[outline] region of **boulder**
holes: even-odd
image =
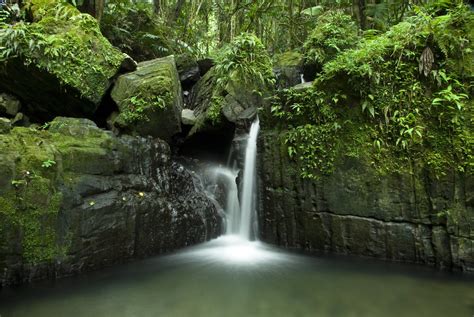
[[[59,115],[79,117],[92,117],[104,95],[110,87],[111,81],[122,68],[133,68],[133,64],[128,56],[122,53],[111,45],[101,34],[96,20],[87,14],[81,14],[74,6],[67,4],[59,4],[63,7],[63,14],[57,14],[56,1],[30,0],[29,5],[34,19],[33,23],[24,25],[25,36],[13,43],[0,35],[0,45],[4,47],[11,52],[7,60],[1,64],[2,70],[0,74],[0,89],[17,96],[27,105],[22,111],[40,121],[48,121]]]
[[[56,118],[47,131],[20,127],[15,128],[8,134],[0,135],[0,272],[0,286],[16,284],[53,276],[62,277],[141,257],[157,254],[212,239],[221,233],[221,219],[212,201],[208,199],[200,182],[182,165],[172,161],[169,147],[163,140],[125,135],[117,138],[110,132],[99,129],[92,121],[86,119]]]
[[[206,110],[210,103],[212,96],[214,90],[216,85],[216,80],[215,71],[212,69],[206,73],[197,83],[191,91],[190,101],[188,106],[189,108],[198,112],[202,112]],[[196,113],[197,115],[200,113]]]
[[[245,122],[251,121],[255,116],[257,112],[257,108],[263,105],[263,98],[259,95],[253,92],[252,87],[247,87],[243,84],[232,83],[227,85],[227,94],[224,99],[224,103],[222,107],[222,113],[228,121],[240,125]]]
[[[28,126],[30,125],[30,121],[28,117],[22,113],[20,112],[18,112],[12,120],[12,126]]]
[[[19,100],[9,94],[1,93],[0,96],[0,115],[6,115],[4,116],[14,117],[19,111],[21,107],[21,104]]]
[[[216,101],[213,96],[217,88],[216,85],[217,79],[213,68],[207,74],[203,76],[193,88],[190,99],[189,108],[193,110],[197,118],[196,123],[187,136],[190,137],[197,133],[215,131],[220,131],[224,129],[228,129],[229,125],[246,126],[255,116],[258,108],[264,104],[264,98],[258,94],[254,93],[251,87],[247,87],[243,84],[239,84],[231,82],[226,86],[225,95],[220,100],[220,109],[218,114],[213,115],[218,117],[218,120],[213,119],[211,114],[215,105]]]
[[[11,121],[12,120],[8,120],[10,119],[0,117],[0,134],[5,134],[10,132],[12,126]]]
[[[298,90],[303,90],[311,88],[313,85],[313,81],[309,81],[311,82],[306,82],[298,84],[293,87],[293,89]]]
[[[111,93],[112,98],[118,106],[119,113],[113,120],[113,125],[118,129],[123,132],[135,135],[159,137],[170,143],[173,135],[181,132],[181,112],[183,105],[181,87],[175,61],[173,55],[168,57],[156,59],[139,63],[136,71],[119,76]]]
[[[196,122],[196,116],[194,115],[194,111],[189,109],[184,109],[182,110],[181,119],[183,124],[186,125],[194,125]]]
[[[297,52],[290,51],[275,56],[274,68],[273,69],[276,79],[276,85],[277,89],[282,89],[289,88],[302,83],[303,69],[303,55]]]
[[[176,57],[176,64],[179,76],[179,78],[184,89],[192,87],[200,78],[200,71],[199,66],[195,59],[191,55],[187,54],[181,54]]]

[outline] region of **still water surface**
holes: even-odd
[[[431,269],[411,266],[369,262],[347,258],[311,257],[287,253],[258,242],[249,242],[233,236],[226,236],[216,240],[169,255],[154,258],[74,278],[60,280],[53,283],[40,283],[11,290],[3,290],[0,294],[0,316],[5,317],[46,317],[57,316],[80,317],[135,317],[162,316],[179,317],[194,316],[211,317],[256,316],[283,317],[330,316],[353,317],[427,316],[472,317],[474,313],[474,279],[466,275],[441,273]]]

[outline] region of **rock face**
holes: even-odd
[[[4,93],[0,93],[0,115],[5,116],[11,117],[15,117],[16,115],[19,111],[21,107],[21,104],[19,100],[12,96]]]
[[[303,55],[297,52],[290,51],[277,55],[275,58],[274,71],[276,79],[276,87],[279,89],[283,89],[292,87],[301,83],[303,79],[301,79],[303,72]]]
[[[86,119],[55,118],[47,132],[24,128],[15,128],[8,134],[0,135],[0,285],[10,285],[48,277],[62,277],[139,257],[157,254],[211,239],[221,233],[221,220],[213,203],[206,197],[199,181],[181,165],[172,161],[168,145],[159,139],[125,136],[118,138],[96,127],[94,123]]]
[[[219,114],[213,114],[219,118],[217,121],[212,119],[210,114],[215,106],[215,101],[212,96],[217,88],[217,80],[214,67],[213,68],[201,78],[193,88],[188,107],[193,110],[197,119],[196,123],[189,133],[192,137],[195,133],[220,131],[228,129],[229,125],[234,126],[246,126],[255,117],[257,109],[263,104],[263,98],[257,94],[253,93],[248,87],[244,87],[244,85],[231,82],[226,86],[226,91],[220,102],[220,110],[217,111],[222,113],[222,121]]]
[[[11,128],[11,120],[8,120],[10,119],[0,117],[0,134],[5,134],[9,132],[10,132]]]
[[[122,75],[117,80],[111,94],[113,100],[117,103],[120,113],[112,120],[115,127],[125,132],[138,135],[158,137],[170,142],[172,136],[181,132],[181,113],[183,105],[181,86],[173,55],[167,57],[139,63],[136,71]]]
[[[64,14],[59,15],[55,13],[56,1],[41,1],[31,0],[29,4],[33,9],[34,23],[24,25],[22,31],[26,34],[14,43],[7,38],[0,37],[0,45],[11,52],[8,59],[0,61],[0,89],[20,97],[25,106],[23,110],[28,116],[33,117],[40,121],[48,121],[59,115],[79,117],[91,117],[97,109],[104,95],[109,88],[112,78],[123,68],[130,67],[129,57],[112,46],[101,34],[96,20],[86,14],[81,14],[74,6],[62,4]],[[32,43],[39,43],[31,48]]]
[[[177,56],[176,61],[177,68],[180,80],[183,87],[191,87],[199,80],[200,76],[200,70],[199,66],[197,62],[193,57],[188,54],[182,54]]]
[[[336,167],[335,172],[317,181],[302,181],[296,166],[289,158],[277,132],[267,130],[262,133],[259,146],[261,191],[259,223],[262,240],[289,248],[366,256],[396,261],[420,263],[465,271],[474,271],[474,182],[471,176],[455,173],[438,180],[421,168],[415,170],[413,175],[390,174],[381,176],[361,159],[342,159]]]

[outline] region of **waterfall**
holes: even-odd
[[[241,237],[247,240],[250,240],[252,235],[252,216],[256,214],[256,195],[255,191],[256,183],[256,166],[257,144],[257,138],[259,130],[259,120],[258,117],[252,124],[247,141],[246,148],[242,189],[241,202],[241,211],[240,228],[239,233]]]
[[[286,256],[278,252],[256,239],[258,233],[254,227],[257,211],[257,183],[256,179],[257,139],[259,131],[259,122],[258,117],[250,127],[249,133],[245,135],[239,134],[234,137],[231,151],[226,166],[209,163],[201,172],[202,180],[208,195],[222,207],[225,217],[225,235],[181,254],[181,257],[193,261],[199,258],[212,263],[217,261],[232,265],[259,265],[263,263],[274,264],[286,261]]]
[[[217,167],[212,169],[214,176],[213,183],[218,185],[218,183],[222,184],[225,189],[225,203],[226,225],[226,229],[225,234],[228,235],[234,234],[238,234],[240,229],[240,208],[238,196],[238,187],[236,181],[238,174],[238,170],[236,170],[224,167]]]
[[[238,237],[242,240],[250,241],[257,233],[252,231],[253,221],[256,217],[256,164],[257,138],[259,130],[259,122],[258,117],[252,124],[248,135],[244,136],[241,135],[234,138],[234,146],[232,150],[227,163],[228,167],[218,166],[213,166],[207,169],[208,191],[214,199],[218,201],[224,209],[225,215],[225,235],[229,236],[232,235]],[[239,173],[239,164],[243,170],[241,186],[240,201],[237,181]],[[245,154],[242,152],[245,147]]]

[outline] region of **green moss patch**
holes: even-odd
[[[62,85],[74,88],[86,99],[98,104],[109,85],[109,79],[115,75],[124,59],[124,55],[110,44],[102,35],[96,20],[88,14],[82,14],[73,6],[60,1],[44,1],[32,0],[28,4],[36,22],[30,23],[22,21],[12,26],[4,25],[0,32],[0,44],[3,48],[0,57],[0,62],[8,62],[18,57],[25,66],[32,65],[47,72],[57,78]]]
[[[96,127],[92,122],[81,119],[59,118],[50,124],[51,131],[40,130],[29,128],[15,128],[8,134],[0,136],[0,158],[3,162],[1,172],[7,179],[2,182],[2,191],[0,195],[0,248],[3,254],[9,254],[22,256],[24,262],[34,264],[50,262],[64,257],[70,244],[70,233],[60,233],[60,214],[63,203],[62,185],[70,180],[65,176],[75,172],[95,174],[113,172],[107,150],[114,147],[110,135]]]

